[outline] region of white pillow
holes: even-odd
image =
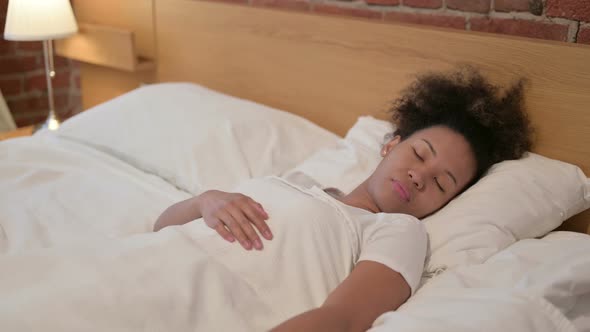
[[[427,270],[432,271],[438,268],[450,267],[463,264],[475,264],[480,263],[518,240],[539,237],[558,227],[562,222],[590,207],[590,181],[577,166],[531,153],[526,153],[524,157],[518,160],[504,161],[493,166],[482,179],[439,211],[423,220],[429,234],[431,254],[427,263]]]
[[[58,137],[78,141],[109,153],[144,171],[158,175],[179,188],[194,194],[213,188],[227,191],[243,180],[254,177],[270,175],[279,175],[307,158],[315,151],[321,148],[335,145],[340,137],[298,116],[249,101],[225,95],[191,83],[164,83],[142,87],[102,104],[71,118],[62,125],[57,133]]]
[[[392,125],[385,121],[378,120],[369,116],[361,116],[343,139],[334,147],[321,149],[305,161],[286,173],[284,177],[307,187],[312,182],[318,183],[325,188],[331,187],[339,189],[345,193],[349,193],[361,183],[374,171],[381,159],[380,152],[383,143],[387,141],[390,134],[394,131]],[[311,181],[307,179],[303,175],[311,177]]]
[[[464,264],[477,264],[520,239],[539,237],[558,227],[564,220],[590,207],[590,181],[577,166],[528,152],[521,160],[507,161],[494,165],[482,179],[439,211],[423,220],[429,234],[430,253],[425,271],[433,272],[438,269]],[[380,151],[385,136],[393,131],[388,122],[361,116],[337,148],[327,148],[318,152],[286,175],[304,174],[323,186],[337,187],[348,193],[369,176],[381,160]]]

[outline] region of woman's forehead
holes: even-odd
[[[425,141],[432,146],[434,142],[436,145],[447,144],[459,144],[469,146],[469,144],[463,135],[448,127],[444,126],[433,126],[418,131],[411,135],[409,139],[416,140],[420,140]]]

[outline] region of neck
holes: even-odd
[[[381,211],[372,199],[369,193],[368,188],[368,180],[366,180],[358,186],[351,192],[340,199],[343,203],[351,206],[367,210],[373,213],[377,213],[381,212]]]

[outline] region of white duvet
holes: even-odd
[[[202,224],[192,223],[155,234],[149,233],[156,218],[166,207],[189,196],[154,175],[144,173],[112,157],[76,143],[54,139],[48,136],[19,139],[0,143],[0,231],[0,331],[48,331],[170,331],[199,330],[199,321],[218,317],[219,330],[249,331],[264,325],[274,308],[248,292],[249,286],[210,260],[198,260],[198,239],[212,232]],[[590,241],[586,235],[558,231],[542,239],[521,241],[494,256],[484,264],[450,270],[432,278],[398,311],[383,314],[374,322],[373,331],[590,331],[590,254]],[[231,296],[236,288],[240,288],[240,297]],[[314,294],[319,298],[326,294]]]
[[[456,268],[442,273],[426,283],[417,293],[397,311],[384,314],[377,319],[371,332],[394,331],[453,331],[457,332],[470,331],[486,332],[499,331],[590,331],[590,240],[588,235],[569,232],[554,232],[541,239],[522,240],[495,255],[483,264]]]
[[[191,197],[188,193],[179,190],[156,176],[144,173],[106,154],[74,142],[57,139],[49,135],[40,135],[0,142],[0,253],[16,253],[24,250],[65,244],[80,239],[117,237],[151,230],[154,221],[165,208],[173,203]]]

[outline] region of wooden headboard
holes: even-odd
[[[192,81],[232,95],[252,100],[301,115],[338,134],[344,134],[361,114],[370,114],[383,119],[385,108],[413,78],[415,74],[427,70],[446,70],[461,62],[476,65],[496,83],[506,84],[522,76],[529,77],[531,84],[526,101],[531,119],[537,131],[535,152],[578,165],[589,175],[590,171],[590,46],[479,33],[376,22],[359,19],[317,15],[213,2],[189,0],[126,0],[126,4],[141,3],[142,13],[152,13],[148,28],[137,28],[147,57],[155,57],[156,69],[152,74],[123,73],[91,65],[82,65],[82,84],[86,107],[135,87],[139,81]],[[101,24],[100,10],[91,7],[117,5],[120,1],[106,0],[101,2],[78,0],[73,3],[79,20]],[[590,211],[569,221],[568,229],[590,233]],[[105,24],[118,24],[111,14]],[[128,20],[127,15],[121,14],[123,20]]]

